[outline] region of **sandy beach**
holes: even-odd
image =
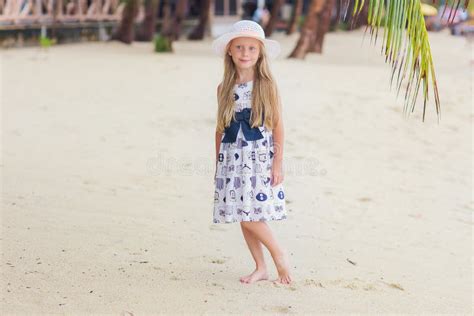
[[[429,34],[441,100],[441,120],[438,125],[432,94],[428,105],[425,122],[421,120],[423,103],[421,98],[408,120],[403,117],[403,95],[389,89],[390,67],[380,53],[381,41],[371,47],[369,36],[362,43],[363,31],[329,33],[326,37],[323,55],[308,55],[305,61],[286,59],[298,37],[277,34],[271,38],[281,41],[284,53],[271,64],[283,100],[285,133],[284,165],[288,220],[269,223],[290,257],[294,282],[291,286],[264,281],[253,284],[242,284],[237,280],[255,267],[238,224],[212,224],[216,90],[223,71],[221,60],[211,53],[211,38],[202,42],[176,41],[174,54],[154,54],[151,43],[135,43],[129,46],[117,42],[72,44],[53,47],[46,53],[37,48],[1,50],[2,139],[1,146],[2,211],[1,248],[1,314],[77,314],[252,315],[391,314],[469,314],[473,312],[472,272],[473,230],[472,165],[472,44],[447,32]],[[278,276],[267,251],[270,280]]]

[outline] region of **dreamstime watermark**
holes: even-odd
[[[176,157],[159,154],[155,157],[151,157],[147,160],[146,165],[147,173],[156,176],[168,175],[179,176],[213,176],[216,171],[216,161],[208,157]],[[318,159],[314,157],[285,157],[282,163],[283,174],[286,176],[326,176],[327,170],[322,167]],[[246,164],[250,166],[259,164],[251,159]],[[265,170],[258,170],[255,172],[265,172]]]

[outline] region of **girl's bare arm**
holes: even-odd
[[[217,165],[219,151],[221,143],[222,137],[222,133],[217,131],[217,129],[216,128],[215,137],[216,155],[216,163]],[[218,96],[221,86],[221,84],[219,84],[217,90],[217,94]]]
[[[217,163],[219,151],[221,143],[221,141],[222,133],[221,133],[217,131],[216,130],[215,138],[216,154],[216,163]]]
[[[279,107],[280,107],[278,120],[272,132],[273,133],[274,147],[274,163],[281,164],[283,160],[284,129],[281,105],[280,103]]]
[[[282,116],[281,105],[280,103],[280,111],[278,111],[279,115],[278,119],[272,131],[273,137],[274,149],[274,153],[272,166],[271,179],[271,185],[275,186],[281,183],[284,177],[282,168],[283,164],[283,154],[284,132]]]

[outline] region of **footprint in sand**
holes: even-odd
[[[340,279],[329,281],[328,283],[337,287],[341,287],[350,289],[355,290],[359,290],[359,289],[367,291],[371,291],[378,290],[375,285],[375,284],[361,280],[357,278],[355,278],[350,280]]]
[[[325,288],[335,287],[340,288],[345,288],[353,290],[376,291],[383,291],[383,287],[379,286],[382,284],[386,287],[393,289],[397,289],[403,291],[405,291],[401,285],[396,283],[390,283],[382,281],[369,282],[356,278],[352,279],[343,279],[329,280],[319,281],[312,279],[306,279],[304,282],[304,286],[318,287]]]
[[[305,279],[304,282],[304,286],[308,286],[319,287],[324,288],[325,286],[320,282],[313,279]]]
[[[277,288],[283,288],[290,291],[295,291],[299,288],[296,287],[296,281],[292,281],[292,283],[291,285],[285,284],[280,283],[276,281],[271,281],[272,285]]]

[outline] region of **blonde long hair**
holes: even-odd
[[[251,121],[251,127],[256,127],[261,125],[265,125],[268,129],[272,129],[277,125],[281,108],[281,102],[277,86],[269,67],[264,46],[259,40],[260,50],[260,55],[254,67],[254,74],[251,105],[252,109]],[[232,41],[226,46],[224,61],[224,73],[221,88],[218,94],[217,131],[223,133],[225,128],[229,125],[232,119],[235,118],[234,103],[234,86],[237,82],[237,72],[231,56],[227,53]],[[262,116],[264,116],[264,120],[262,124]]]

